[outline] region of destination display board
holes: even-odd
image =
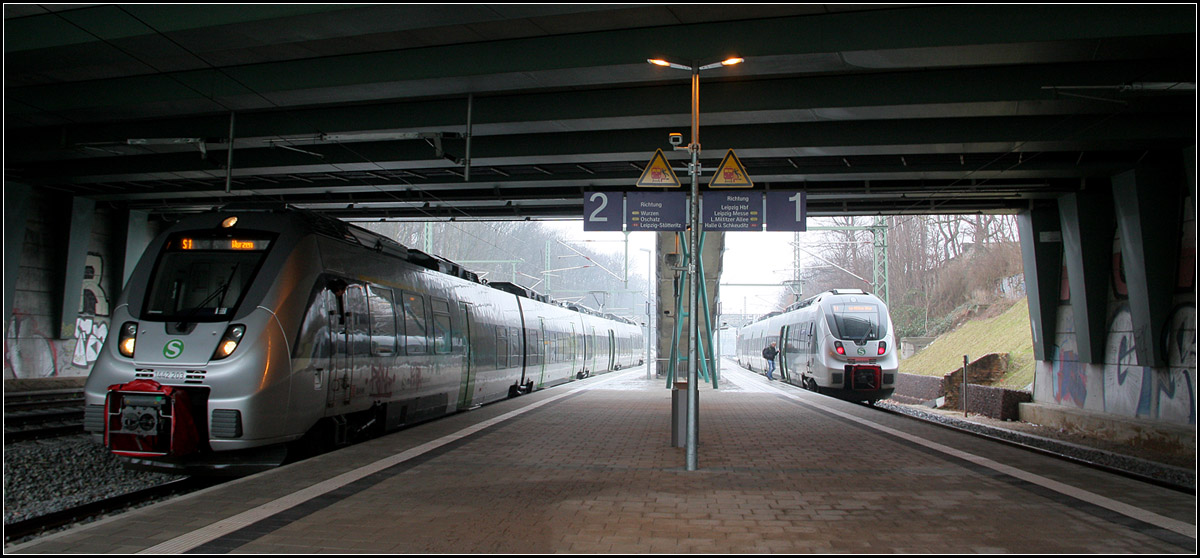
[[[682,231],[687,229],[687,196],[682,192],[628,192],[626,196],[626,211],[625,220],[629,231]]]
[[[763,205],[762,193],[755,191],[745,191],[743,192],[706,192],[702,194],[701,214],[702,230],[721,231],[763,231],[762,211]]]

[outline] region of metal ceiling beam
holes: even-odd
[[[68,83],[6,87],[6,96],[18,111],[25,105],[81,122],[108,118],[132,108],[141,116],[236,110],[264,110],[330,101],[359,102],[389,98],[464,94],[481,86],[493,91],[512,91],[541,87],[572,87],[641,82],[668,79],[640,61],[663,52],[686,59],[711,58],[733,52],[763,60],[758,66],[748,64],[729,75],[779,75],[800,72],[853,71],[927,67],[934,64],[983,65],[1084,60],[1095,57],[1098,50],[1126,40],[1136,44],[1151,37],[1191,37],[1194,33],[1194,15],[1189,6],[1024,6],[1020,9],[997,5],[946,5],[913,7],[812,16],[612,30],[593,36],[563,35],[330,56],[213,68],[199,69]],[[713,36],[723,37],[720,53],[711,45]],[[1123,57],[1119,47],[1107,56]],[[1066,42],[1066,49],[1052,46],[1054,42]]]
[[[714,154],[736,147],[741,158],[942,153],[990,153],[1099,150],[1114,151],[1147,148],[1180,148],[1193,141],[1194,122],[1185,122],[1172,115],[1098,115],[923,119],[870,122],[821,122],[751,126],[707,126],[705,147]],[[474,138],[472,161],[474,167],[606,161],[648,161],[654,149],[663,144],[668,130],[639,130],[551,134],[527,134],[508,137],[488,136]],[[304,146],[305,150],[322,153],[321,158],[278,148],[239,149],[234,176],[327,173],[377,170],[454,168],[453,164],[435,156],[434,149],[420,141],[406,141]],[[226,150],[210,145],[208,161],[189,153],[122,157],[102,157],[27,166],[27,170],[43,182],[83,183],[144,180],[148,178],[206,178],[218,173]],[[461,146],[449,142],[445,148],[451,152]]]

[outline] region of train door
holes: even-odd
[[[806,371],[811,373],[814,368],[814,361],[818,357],[819,343],[818,336],[816,331],[815,322],[809,322],[807,325],[807,348]]]
[[[336,405],[337,396],[342,390],[343,375],[348,368],[348,355],[346,349],[346,330],[344,304],[342,297],[342,290],[335,285],[331,285],[329,289],[323,291],[328,320],[329,352],[328,372],[324,382],[327,394],[326,407],[332,407]]]
[[[584,347],[584,355],[585,369],[594,375],[596,372],[596,365],[595,361],[596,353],[596,344],[597,340],[594,327],[588,327],[589,332],[585,332],[584,338],[585,342]]]
[[[786,325],[781,327],[778,348],[779,370],[781,381],[788,382],[788,359],[787,355],[788,341],[788,334],[791,327]]]
[[[362,391],[355,383],[365,382],[369,375],[366,371],[369,367],[370,339],[368,305],[364,285],[349,285],[345,292],[346,306],[347,354],[348,360],[342,397],[344,403],[349,404],[356,393]]]
[[[544,385],[546,373],[547,361],[550,360],[550,351],[548,346],[546,334],[545,317],[539,317],[539,326],[537,347],[540,352],[539,377],[536,387],[540,388]]]
[[[616,341],[614,331],[610,329],[608,332],[608,370],[616,370],[617,358]]]
[[[523,375],[522,387],[527,386],[531,392],[536,383],[540,383],[541,371],[541,356],[540,329],[530,327],[524,329],[524,341],[525,365]],[[538,375],[539,379],[535,382],[533,375]]]
[[[369,335],[366,330],[367,326],[366,299],[361,285],[333,285],[332,290],[326,292],[326,302],[330,312],[331,354],[330,371],[327,394],[327,407],[334,407],[349,404],[353,395],[354,367],[364,364]]]
[[[476,370],[474,364],[473,347],[471,341],[476,326],[473,322],[472,312],[469,304],[460,302],[461,321],[463,325],[461,329],[461,348],[456,351],[461,362],[462,371],[457,409],[464,410],[470,407],[474,397]]]
[[[571,366],[571,373],[577,378],[582,378],[582,364],[580,364],[578,359],[579,353],[579,335],[576,329],[575,323],[572,323],[570,337],[568,342]]]

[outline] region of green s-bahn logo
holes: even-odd
[[[184,343],[178,339],[172,339],[165,344],[163,350],[164,356],[169,359],[175,359],[181,355],[184,349]]]

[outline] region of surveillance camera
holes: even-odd
[[[682,134],[680,133],[669,133],[669,140],[670,144],[674,146],[678,146],[682,145],[683,141]]]

